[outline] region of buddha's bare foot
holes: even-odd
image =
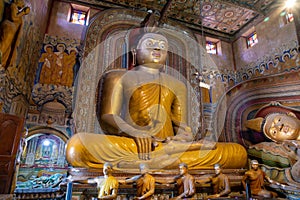
[[[212,150],[216,148],[216,142],[208,141],[204,140],[200,140],[200,141],[189,142],[185,142],[171,141],[163,146],[166,153],[170,155],[172,154],[185,152],[189,151]]]

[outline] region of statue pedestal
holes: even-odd
[[[151,171],[151,175],[155,177],[156,181],[155,192],[154,199],[169,199],[173,197],[177,196],[177,189],[175,184],[166,184],[167,180],[172,180],[175,176],[179,174],[179,170],[160,170],[156,171]],[[232,190],[233,198],[237,199],[239,198],[243,199],[243,194],[239,193],[243,190],[242,186],[241,181],[246,169],[223,169],[222,172],[228,176]],[[96,184],[89,184],[73,183],[72,192],[72,198],[85,199],[89,199],[97,196],[97,191]],[[86,179],[104,175],[103,174],[101,169],[72,168],[71,168],[69,171],[69,175],[76,179],[76,177],[82,179]],[[118,192],[118,199],[129,199],[135,196],[136,192],[136,186],[133,184],[120,184]],[[212,194],[212,189],[210,183],[206,184],[196,184],[197,199],[204,199],[208,195]],[[125,180],[125,179],[139,174],[139,170],[127,169],[129,170],[120,171],[114,170],[113,175],[119,180]],[[214,175],[214,170],[189,170],[189,173],[194,176],[196,182],[201,180],[208,176]],[[61,189],[65,192],[67,188],[67,184],[61,185]]]

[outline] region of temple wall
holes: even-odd
[[[82,34],[84,30],[85,26],[77,24],[73,24],[68,21],[68,19],[70,16],[70,11],[71,5],[70,3],[54,0],[52,8],[49,22],[47,31],[48,30],[47,34],[50,35],[59,37],[63,37],[68,36],[68,38],[77,39],[81,39]],[[89,18],[91,19],[95,14],[99,12],[99,10],[91,8],[89,8]]]
[[[234,42],[233,45],[234,57],[236,65],[236,69],[240,70],[248,66],[255,65],[258,60],[262,61],[263,58],[273,57],[277,54],[282,53],[282,45],[285,44],[287,49],[288,49],[291,42],[297,41],[296,30],[294,22],[286,24],[283,24],[282,17],[279,10],[277,10],[270,16],[268,21],[263,21],[252,29],[256,31],[258,39],[258,44],[257,44],[250,48],[247,48],[246,39],[245,37],[241,37]]]
[[[217,65],[220,70],[224,70],[224,72],[228,70],[234,70],[235,68],[234,60],[233,59],[233,55],[232,46],[230,43],[223,41],[219,41],[218,43],[220,46],[220,48],[218,48],[218,55],[210,55],[215,64]],[[205,64],[205,61],[204,62]]]

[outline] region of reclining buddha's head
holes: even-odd
[[[250,120],[249,119],[246,123],[246,127],[255,131],[259,132],[263,132],[265,136],[273,141],[277,142],[281,142],[285,140],[300,140],[300,121],[293,112],[282,113],[280,112],[272,112],[274,113],[270,113],[264,117],[260,117]]]

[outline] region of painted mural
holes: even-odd
[[[79,41],[62,38],[57,38],[46,35],[44,42],[44,46],[40,57],[38,63],[38,69],[36,78],[35,83],[46,84],[59,85],[61,86],[72,87],[76,76],[76,74],[79,68],[78,55],[78,51]]]

